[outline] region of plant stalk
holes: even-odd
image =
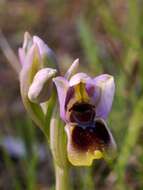
[[[51,120],[50,125],[50,145],[53,157],[54,164],[55,168],[56,186],[55,190],[70,190],[69,169],[67,157],[66,144],[66,137],[63,124],[59,116],[59,112],[58,107],[56,102],[55,107]]]
[[[55,165],[56,179],[56,188],[54,189],[59,190],[68,190],[70,189],[69,180],[69,171],[68,167],[60,168],[56,163]]]

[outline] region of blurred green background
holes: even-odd
[[[107,163],[103,160],[95,160],[91,168],[72,168],[71,175],[71,180],[75,190],[122,190],[126,189],[137,190],[143,190],[143,85],[143,1],[139,0],[66,0],[0,0],[0,94],[0,190],[54,190],[54,174],[51,156],[49,149],[46,144],[46,140],[39,128],[35,126],[27,115],[21,101],[19,89],[18,75],[13,68],[18,68],[17,59],[17,50],[22,44],[24,31],[28,31],[33,35],[38,35],[56,52],[63,74],[75,58],[80,58],[80,70],[84,71],[93,76],[103,73],[107,73],[112,74],[115,78],[116,88],[116,92],[112,110],[109,117],[108,124],[112,131],[118,146],[117,154],[113,162]]]

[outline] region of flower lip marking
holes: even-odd
[[[72,134],[72,142],[74,147],[80,151],[93,151],[100,150],[102,153],[110,144],[110,136],[104,124],[99,120],[96,121],[85,127],[86,126],[78,125],[74,127]]]
[[[83,124],[92,122],[93,121],[96,114],[95,113],[95,106],[85,102],[78,102],[76,103],[68,110],[70,115],[70,121],[73,122],[81,124],[83,123]]]

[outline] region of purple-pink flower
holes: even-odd
[[[115,150],[116,145],[112,135],[106,123],[107,118],[112,106],[115,88],[114,80],[113,76],[106,74],[101,75],[93,78],[84,73],[76,73],[79,60],[75,60],[65,75],[66,76],[61,76],[56,60],[56,58],[52,50],[37,36],[30,37],[29,33],[25,33],[23,46],[19,50],[19,56],[21,65],[20,82],[21,93],[23,102],[28,112],[41,128],[45,128],[45,118],[49,118],[44,114],[47,114],[48,104],[51,97],[56,93],[52,93],[55,89],[53,86],[53,81],[57,89],[57,97],[59,101],[60,114],[61,118],[66,124],[65,129],[67,136],[67,153],[69,161],[74,165],[81,166],[91,165],[92,161],[95,159],[99,159],[105,157],[107,152]],[[57,150],[54,146],[53,153]],[[51,124],[51,127],[59,127]],[[56,139],[52,139],[54,143]],[[54,118],[55,121],[58,118]]]
[[[111,149],[113,150],[116,146],[110,130],[109,130],[105,121],[106,120],[111,109],[115,88],[114,79],[111,75],[105,74],[101,75],[97,77],[93,78],[84,73],[77,73],[68,80],[64,77],[57,77],[53,79],[57,88],[58,95],[60,107],[60,112],[61,118],[65,121],[66,125],[65,129],[66,129],[68,140],[68,144],[67,149],[68,153],[68,157],[70,161],[73,165],[90,165],[94,159],[98,159],[104,156],[104,153]]]

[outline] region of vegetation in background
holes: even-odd
[[[67,60],[79,57],[82,64],[81,69],[85,71],[89,71],[93,76],[102,73],[110,73],[115,77],[116,87],[116,93],[112,111],[110,115],[109,124],[114,134],[117,142],[118,148],[117,154],[112,162],[106,163],[103,160],[94,162],[92,168],[88,168],[72,169],[71,176],[75,189],[87,189],[91,190],[96,189],[124,190],[125,188],[139,190],[143,189],[143,140],[142,126],[143,120],[143,50],[142,46],[143,30],[143,3],[140,1],[121,0],[117,1],[104,1],[100,0],[82,1],[59,1],[57,0],[45,1],[32,0],[30,1],[5,0],[0,2],[0,28],[17,56],[17,48],[21,43],[24,31],[27,30],[34,34],[37,34],[44,38],[47,43],[57,52],[61,61],[61,65],[69,64]],[[32,123],[25,117],[25,113],[19,97],[19,88],[15,73],[7,63],[9,63],[1,50],[0,54],[1,58],[0,62],[0,79],[1,83],[0,90],[0,97],[1,109],[0,113],[1,127],[0,135],[2,143],[7,136],[11,136],[15,139],[19,138],[24,143],[25,151],[24,156],[17,156],[13,158],[10,152],[1,145],[0,164],[0,189],[8,190],[11,189],[24,189],[31,190],[49,188],[54,189],[53,172],[49,151],[45,148],[46,156],[41,160],[40,156],[34,150],[33,145],[43,145],[45,140],[39,129],[35,127],[31,127]],[[10,180],[11,184],[6,182]]]

